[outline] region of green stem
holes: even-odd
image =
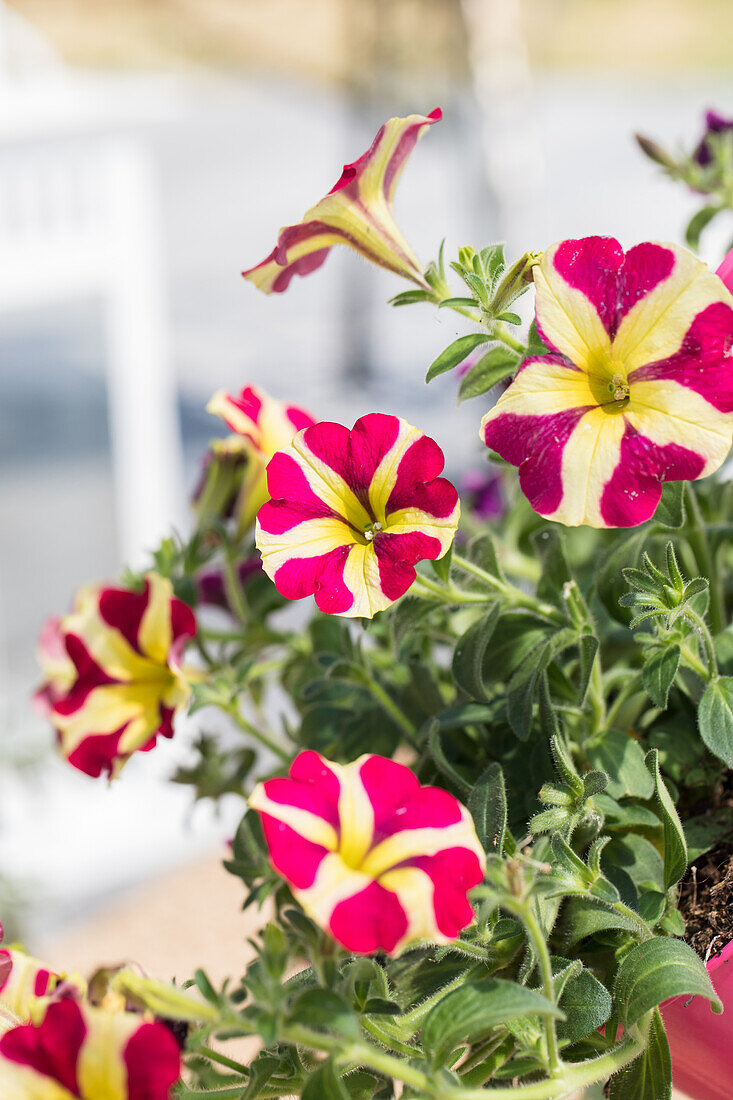
[[[709,676],[709,667],[700,660],[698,656],[691,651],[686,645],[681,645],[681,655],[684,662],[704,680],[708,680]]]
[[[551,1003],[555,1003],[555,994],[550,955],[545,937],[530,904],[516,907],[516,914],[522,922],[532,943],[539,966],[544,997]],[[563,1073],[563,1064],[560,1057],[555,1018],[547,1015],[544,1020],[549,1070],[552,1078],[558,1078]]]
[[[384,709],[402,730],[413,745],[417,745],[418,729],[376,680],[367,673],[363,673],[365,684]]]
[[[610,904],[612,908],[625,917],[634,925],[638,936],[641,941],[650,940],[653,936],[647,925],[637,913],[621,901],[606,904]]]
[[[452,563],[488,585],[501,594],[511,606],[526,609],[550,621],[555,625],[564,626],[568,625],[565,617],[557,608],[523,592],[514,586],[491,574],[461,555],[454,552],[452,558]]]
[[[705,524],[692,483],[686,483],[685,488],[685,498],[688,514],[688,522],[686,526],[686,533],[701,574],[709,580],[710,590],[710,607],[709,612],[712,632],[715,636],[726,627],[726,613],[723,592],[708,541]]]
[[[702,650],[707,666],[705,675],[708,680],[712,681],[718,678],[718,672],[717,661],[713,639],[709,630],[703,618],[691,609],[688,604],[685,610],[686,617],[692,622],[699,634],[702,644]]]
[[[272,752],[284,762],[289,763],[291,759],[291,755],[273,739],[245,719],[241,713],[236,702],[232,702],[228,707],[222,708],[232,718],[242,731],[253,737],[261,744]]]
[[[226,597],[234,614],[242,624],[246,624],[249,618],[249,610],[243,588],[238,575],[234,554],[231,546],[227,542],[223,546],[223,578]]]
[[[244,1065],[213,1049],[206,1046],[201,1046],[193,1052],[203,1055],[210,1060],[235,1071],[248,1078],[250,1074],[249,1068]]]
[[[523,356],[527,354],[527,347],[510,334],[503,322],[496,323],[493,335],[507,346],[519,354]]]
[[[415,583],[439,598],[441,602],[448,604],[483,604],[487,603],[486,597],[476,593],[467,593],[452,586],[445,586],[433,581],[421,574],[417,574]]]
[[[606,720],[608,728],[613,728],[620,712],[623,706],[632,698],[635,693],[640,692],[642,685],[642,680],[641,673],[637,673],[633,676],[630,672],[626,681],[613,702],[608,711]]]

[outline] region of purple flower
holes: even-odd
[[[504,513],[505,505],[501,476],[498,471],[473,469],[466,472],[461,480],[462,497],[471,511],[479,518],[488,520],[498,518]]]
[[[712,162],[713,156],[709,143],[710,134],[722,134],[733,130],[733,119],[727,119],[714,110],[707,110],[705,117],[705,132],[693,154],[693,160],[701,167],[706,167]]]

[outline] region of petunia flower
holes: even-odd
[[[294,275],[307,275],[322,265],[333,245],[341,243],[350,246],[370,260],[399,274],[423,287],[427,287],[420,264],[396,225],[392,211],[395,190],[406,161],[424,130],[442,117],[441,109],[437,108],[428,114],[391,118],[382,126],[369,150],[353,163],[345,165],[338,181],[327,195],[307,211],[300,222],[281,229],[276,246],[267,258],[258,265],[243,272],[244,277],[266,293],[278,293],[286,290]]]
[[[287,599],[298,599],[314,593],[318,608],[328,613],[370,618],[402,596],[415,580],[415,564],[424,559],[439,559],[446,553],[456,532],[460,509],[457,492],[450,482],[438,476],[444,467],[444,455],[434,440],[396,416],[374,413],[358,419],[351,431],[339,424],[322,422],[298,434],[287,451],[276,453],[266,469],[271,500],[259,510],[256,527],[256,544],[261,553],[264,570]]]
[[[65,669],[63,683],[58,679],[43,686],[39,692],[48,703],[48,715],[57,732],[61,752],[73,766],[91,776],[116,775],[133,752],[153,749],[157,736],[172,737],[174,714],[189,700],[191,672],[182,668],[181,659],[186,643],[196,634],[196,619],[189,606],[174,597],[171,582],[153,573],[148,575],[142,592],[114,587],[87,588],[78,596],[75,609],[54,628],[62,636],[64,649],[75,671],[70,681]]]
[[[393,955],[415,941],[450,942],[473,921],[473,911],[465,893],[482,880],[486,860],[469,813],[450,793],[435,787],[422,787],[410,769],[383,757],[368,754],[345,766],[335,764],[311,750],[300,753],[291,765],[289,777],[269,780],[256,786],[248,802],[260,815],[272,865],[287,881],[306,913],[349,951],[366,954],[381,950]]]
[[[0,1096],[20,1100],[122,1100],[169,1100],[173,1086],[180,1076],[180,1052],[171,1030],[159,1022],[146,1022],[135,1013],[109,1012],[78,1003],[73,997],[47,1003],[39,1020],[10,1029],[0,1037]]]
[[[36,959],[17,949],[1,949],[0,954],[0,1004],[19,1022],[29,1020],[31,1007],[37,1000],[50,994],[61,979],[59,975],[52,972]]]
[[[642,243],[625,252],[613,238],[592,237],[561,242],[548,250],[535,271],[537,329],[548,348],[548,354],[525,359],[511,385],[482,421],[481,434],[487,446],[518,467],[521,487],[536,512],[569,526],[627,527],[639,524],[653,516],[665,481],[698,479],[719,468],[729,451],[733,430],[733,298],[722,282],[689,252],[673,245]]]
[[[213,448],[215,456],[223,449],[230,457],[234,454],[242,455],[246,461],[237,503],[233,509],[238,517],[238,530],[241,535],[250,528],[260,508],[268,499],[266,467],[273,455],[287,446],[297,432],[315,423],[314,418],[303,408],[276,400],[257,387],[250,385],[243,388],[237,398],[223,390],[217,391],[207,404],[207,411],[221,418],[234,434],[223,441],[216,441]]]
[[[693,160],[701,167],[706,167],[712,162],[713,156],[708,139],[712,135],[718,135],[733,132],[733,120],[725,117],[715,110],[710,109],[705,112],[705,131],[693,154]]]

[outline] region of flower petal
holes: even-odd
[[[563,355],[583,370],[591,369],[599,349],[609,349],[614,332],[618,291],[618,277],[623,264],[624,252],[614,238],[590,237],[585,239],[563,241],[547,250],[538,266],[533,269],[536,292],[536,316],[538,331],[551,349]]]
[[[437,108],[427,116],[413,115],[403,118],[393,118],[383,125],[369,150],[353,163],[345,165],[340,178],[329,193],[307,211],[300,222],[283,228],[280,232],[275,249],[262,263],[242,274],[266,293],[283,292],[295,274],[305,275],[321,266],[333,244],[343,243],[359,251],[369,259],[421,285],[425,285],[420,264],[396,225],[391,208],[396,186],[407,159],[424,130],[442,116]]]
[[[691,253],[675,246],[649,243],[630,250],[626,257],[629,270],[636,266],[651,265],[651,255],[655,255],[659,278],[655,285],[633,303],[620,321],[614,344],[614,357],[624,364],[628,372],[679,353],[698,317],[714,303],[721,303],[729,309],[733,306],[733,298],[716,275]],[[669,273],[661,278],[666,267]]]

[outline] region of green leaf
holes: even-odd
[[[406,291],[399,294],[388,300],[388,303],[396,307],[422,302],[430,300],[430,294],[424,290],[416,289]]]
[[[453,548],[452,542],[446,551],[438,560],[432,560],[431,564],[434,571],[438,577],[443,583],[447,583],[450,576]]]
[[[361,1034],[358,1020],[351,1008],[339,995],[332,991],[324,989],[308,989],[298,996],[291,1007],[290,1020],[296,1023],[306,1024],[311,1027],[322,1029],[350,1038],[356,1038]]]
[[[672,1100],[672,1069],[670,1053],[662,1019],[658,1009],[654,1010],[646,1048],[639,1057],[613,1076],[610,1083],[609,1100]]]
[[[631,918],[585,898],[570,898],[564,911],[564,926],[566,934],[566,947],[571,948],[586,938],[597,933],[615,930],[629,932],[636,932],[636,926]]]
[[[669,998],[680,995],[700,995],[710,1000],[714,1012],[721,1013],[724,1007],[715,992],[703,962],[684,941],[668,938],[654,938],[635,945],[621,961],[615,980],[614,995],[621,1022],[627,1028],[633,1026],[648,1012]]]
[[[433,1067],[444,1064],[453,1050],[461,1043],[473,1043],[488,1035],[495,1027],[525,1016],[548,1016],[562,1018],[561,1010],[541,995],[521,985],[500,979],[489,978],[453,991],[444,998],[430,1011],[422,1030],[423,1047]]]
[[[599,640],[594,634],[585,633],[580,636],[578,641],[579,657],[579,693],[578,704],[582,706],[586,697],[595,659],[599,646]]]
[[[523,661],[512,677],[507,690],[507,713],[509,722],[517,737],[524,742],[529,736],[531,726],[533,706],[539,687],[542,674],[554,658],[563,650],[577,641],[577,634],[573,628],[560,629],[542,646],[527,653]]]
[[[470,352],[483,343],[489,342],[490,336],[486,333],[472,333],[459,338],[451,343],[431,364],[426,375],[426,382],[430,382],[435,377],[452,369],[466,358]]]
[[[701,698],[698,710],[698,721],[701,738],[709,750],[728,767],[733,766],[733,677],[720,677],[709,685]]]
[[[677,529],[683,526],[685,519],[684,492],[684,483],[680,481],[671,481],[664,484],[660,501],[654,514],[654,520],[670,528]]]
[[[509,311],[505,311],[498,315],[497,316],[497,320],[515,325],[520,325],[522,322],[521,317],[516,313]]]
[[[489,534],[483,533],[473,537],[467,545],[465,557],[489,576],[502,580],[506,579],[499,563],[493,539]],[[487,582],[469,573],[467,584],[469,588],[478,587],[487,588]],[[462,580],[466,576],[462,574]]]
[[[685,238],[686,242],[691,249],[698,251],[701,234],[711,221],[720,213],[723,208],[719,205],[708,205],[703,207],[693,215],[688,224],[685,231]]]
[[[557,1024],[558,1040],[569,1043],[575,1043],[600,1027],[607,1021],[612,1011],[613,1003],[610,994],[598,979],[588,969],[583,968],[580,973],[570,978],[566,984],[559,1001],[559,1005],[565,1015],[565,1020]]]
[[[665,890],[676,884],[685,873],[688,863],[687,849],[684,831],[674,804],[663,782],[659,767],[659,754],[657,749],[651,749],[647,755],[646,762],[654,781],[658,814],[663,821],[664,835],[664,882]]]
[[[479,304],[478,300],[474,297],[462,297],[458,296],[442,299],[438,304],[438,309],[447,308],[463,307],[468,308],[477,308]]]
[[[473,818],[479,840],[486,852],[502,856],[507,822],[507,806],[505,786],[502,768],[498,763],[492,762],[479,778],[468,799],[468,808]]]
[[[669,692],[676,676],[680,662],[680,647],[676,644],[671,644],[666,649],[656,651],[645,663],[642,672],[642,680],[645,688],[655,706],[663,710],[667,708]]]
[[[519,362],[518,354],[504,345],[499,344],[491,348],[473,365],[462,379],[459,387],[458,396],[459,402],[485,394],[499,382],[513,374]]]
[[[611,729],[597,734],[586,743],[587,757],[594,768],[604,771],[608,776],[607,792],[614,799],[631,796],[646,799],[652,797],[654,790],[654,782],[646,766],[644,752],[636,741],[621,730]]]
[[[596,589],[600,600],[611,616],[618,622],[627,625],[632,616],[619,603],[620,597],[628,591],[622,572],[625,567],[634,566],[638,560],[648,535],[647,529],[644,527],[635,529],[632,533],[618,536],[610,552],[600,563],[596,579]]]
[[[472,698],[482,702],[489,701],[483,674],[484,657],[499,617],[499,602],[490,605],[485,614],[464,633],[456,644],[452,665],[453,676],[459,687]]]
[[[471,785],[456,769],[447,757],[443,748],[439,724],[438,720],[433,719],[430,724],[427,739],[430,753],[438,769],[455,784],[465,797],[471,791]]]
[[[266,1052],[262,1052],[249,1064],[250,1074],[248,1083],[241,1096],[240,1100],[257,1100],[273,1075],[277,1070],[282,1068],[280,1060]]]
[[[302,1100],[349,1100],[349,1094],[344,1084],[337,1075],[330,1059],[311,1075],[301,1095]]]

